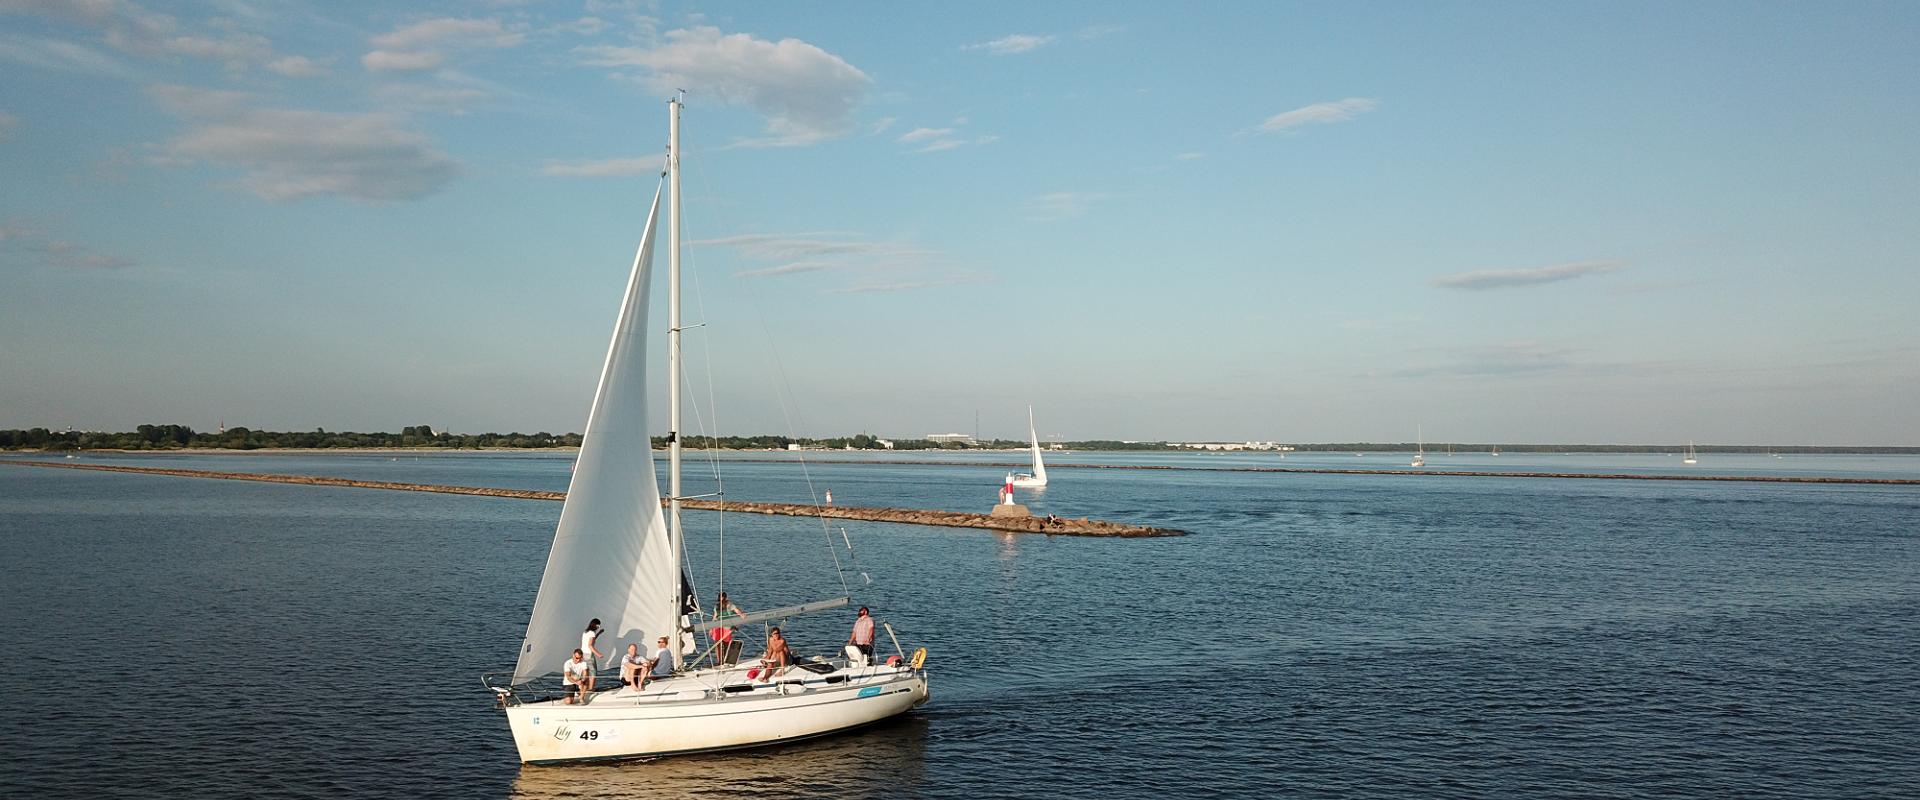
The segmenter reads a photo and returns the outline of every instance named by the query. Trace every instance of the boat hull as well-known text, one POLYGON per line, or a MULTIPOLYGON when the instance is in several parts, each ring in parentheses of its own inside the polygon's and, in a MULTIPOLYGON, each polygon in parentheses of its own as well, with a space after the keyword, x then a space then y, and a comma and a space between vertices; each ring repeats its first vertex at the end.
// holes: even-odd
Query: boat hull
POLYGON ((820 736, 868 725, 906 712, 928 700, 928 686, 924 674, 912 670, 881 667, 838 672, 801 681, 784 681, 780 688, 758 683, 750 692, 728 693, 716 688, 725 682, 686 677, 640 694, 627 689, 596 695, 590 703, 575 706, 549 701, 509 706, 506 711, 521 761, 533 764, 555 764, 663 756, 763 746, 820 736), (843 677, 838 683, 826 683, 832 677, 843 677))

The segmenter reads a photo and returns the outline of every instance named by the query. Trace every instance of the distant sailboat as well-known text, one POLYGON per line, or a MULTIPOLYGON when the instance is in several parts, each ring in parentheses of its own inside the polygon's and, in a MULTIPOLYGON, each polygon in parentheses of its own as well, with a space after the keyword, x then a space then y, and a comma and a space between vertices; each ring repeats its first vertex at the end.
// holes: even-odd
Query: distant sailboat
POLYGON ((1425 464, 1424 449, 1424 439, 1423 430, 1417 426, 1417 451, 1411 462, 1411 467, 1423 467, 1425 464))
POLYGON ((1500 455, 1497 444, 1492 446, 1491 453, 1492 457, 1497 457, 1500 455))
POLYGON ((1037 437, 1037 431, 1034 425, 1032 406, 1029 407, 1030 436, 1032 460, 1032 473, 1014 473, 1012 480, 1012 485, 1017 488, 1037 489, 1046 487, 1048 483, 1047 475, 1037 437))
POLYGON ((1697 464, 1698 462, 1697 454, 1694 443, 1690 440, 1688 446, 1684 452, 1683 463, 1688 465, 1697 464))

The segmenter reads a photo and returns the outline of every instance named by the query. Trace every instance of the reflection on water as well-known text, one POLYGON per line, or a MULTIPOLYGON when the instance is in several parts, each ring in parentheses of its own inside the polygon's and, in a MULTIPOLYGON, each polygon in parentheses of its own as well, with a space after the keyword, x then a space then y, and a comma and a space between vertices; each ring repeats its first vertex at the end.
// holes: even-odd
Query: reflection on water
POLYGON ((619 796, 656 798, 733 797, 822 797, 853 798, 915 796, 922 783, 928 721, 923 715, 909 714, 857 731, 779 747, 602 764, 566 766, 522 766, 509 796, 521 800, 619 796))

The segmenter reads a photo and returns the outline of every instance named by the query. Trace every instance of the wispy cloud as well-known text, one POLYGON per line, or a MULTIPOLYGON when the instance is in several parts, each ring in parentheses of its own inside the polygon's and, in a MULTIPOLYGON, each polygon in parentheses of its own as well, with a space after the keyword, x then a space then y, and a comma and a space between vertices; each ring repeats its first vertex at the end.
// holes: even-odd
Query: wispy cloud
MULTIPOLYGON (((959 135, 957 127, 918 127, 901 135, 895 140, 903 144, 918 145, 913 151, 921 153, 938 152, 971 145, 983 145, 997 141, 1000 137, 993 135, 967 136, 959 135)), ((955 126, 963 125, 968 121, 964 116, 955 120, 955 126)))
POLYGON ((955 129, 951 128, 938 128, 920 127, 907 132, 897 137, 897 141, 905 143, 913 143, 942 138, 952 135, 955 129))
POLYGON ((957 276, 953 277, 927 280, 857 284, 850 286, 827 290, 827 294, 856 294, 901 292, 923 289, 985 282, 985 278, 978 276, 957 276))
POLYGON ((657 174, 665 168, 665 153, 656 155, 567 162, 551 162, 543 166, 540 171, 542 175, 557 177, 606 177, 657 174))
POLYGON ((434 147, 425 135, 405 129, 395 115, 371 113, 360 114, 253 107, 249 94, 164 85, 149 90, 162 107, 192 124, 190 131, 165 143, 162 149, 167 164, 207 164, 241 171, 237 186, 270 201, 290 201, 324 194, 373 201, 411 200, 438 191, 459 174, 458 163, 434 147))
POLYGON ((15 116, 6 112, 0 111, 0 142, 5 142, 10 136, 13 130, 19 126, 19 119, 15 116))
POLYGON ((136 79, 138 74, 110 55, 80 44, 59 40, 18 36, 0 35, 0 60, 33 68, 98 75, 124 79, 136 79))
POLYGON ((289 77, 317 77, 326 75, 329 71, 325 63, 303 56, 293 55, 279 58, 266 64, 265 68, 277 74, 289 77))
POLYGON ((985 51, 994 55, 1009 55, 1029 52, 1057 41, 1058 37, 1051 35, 1012 34, 991 41, 963 46, 961 50, 972 51, 985 51))
POLYGON ((1575 351, 1567 348, 1549 346, 1533 342, 1512 342, 1495 345, 1447 348, 1438 349, 1439 363, 1399 370, 1394 373, 1398 377, 1461 376, 1516 376, 1562 371, 1574 365, 1575 351))
MULTIPOLYGON (((276 60, 270 42, 264 36, 239 30, 232 19, 217 20, 213 30, 197 30, 181 24, 175 17, 150 10, 130 0, 0 0, 0 13, 11 12, 29 13, 70 25, 98 30, 107 46, 125 53, 150 58, 183 57, 217 62, 236 72, 276 60)), ((41 56, 50 54, 42 47, 41 56)), ((74 51, 62 55, 74 56, 74 51)))
POLYGON ((1025 205, 1029 221, 1049 221, 1077 217, 1083 215, 1092 204, 1108 197, 1106 193, 1082 192, 1052 192, 1029 199, 1025 205))
POLYGON ((750 257, 771 260, 804 260, 827 256, 851 256, 901 258, 932 255, 927 249, 887 242, 880 242, 846 238, 847 234, 823 233, 804 233, 787 235, 751 234, 696 241, 693 245, 727 247, 735 249, 750 257))
POLYGON ((374 50, 363 55, 361 61, 363 68, 369 71, 423 71, 439 68, 444 62, 446 57, 436 52, 400 52, 380 50, 374 50))
POLYGON ((747 146, 804 146, 856 132, 853 116, 872 81, 866 74, 832 53, 798 39, 767 41, 744 34, 724 34, 714 26, 668 31, 664 43, 652 46, 620 47, 587 47, 579 49, 589 64, 643 70, 640 80, 652 91, 664 95, 682 89, 727 103, 748 106, 765 117, 767 137, 736 143, 747 146))
POLYGON ((1336 101, 1317 103, 1272 115, 1255 128, 1260 133, 1284 132, 1304 125, 1337 123, 1353 119, 1356 115, 1374 110, 1379 104, 1376 100, 1365 98, 1349 98, 1336 101))
POLYGON ((425 83, 387 83, 374 88, 373 95, 385 106, 419 112, 435 112, 456 115, 465 115, 475 106, 489 99, 491 95, 486 90, 472 86, 425 83))
POLYGON ((362 67, 370 71, 420 71, 438 68, 447 61, 448 54, 455 51, 510 48, 520 45, 525 39, 524 34, 493 18, 438 17, 419 20, 370 38, 374 49, 361 56, 362 67))
POLYGON ((1205 157, 1205 153, 1199 152, 1185 152, 1174 155, 1174 159, 1180 161, 1189 161, 1201 159, 1205 157))
POLYGON ((787 264, 758 269, 742 271, 734 273, 734 277, 766 277, 799 273, 825 271, 839 268, 844 265, 833 264, 826 262, 796 262, 787 264))
POLYGON ((1537 285, 1571 280, 1583 277, 1614 272, 1625 268, 1625 263, 1608 260, 1594 260, 1531 268, 1471 271, 1442 276, 1434 279, 1431 284, 1440 288, 1475 290, 1484 290, 1537 285))
POLYGON ((19 222, 11 222, 0 226, 0 258, 9 261, 20 261, 41 266, 75 270, 115 270, 137 265, 132 260, 102 253, 69 241, 49 237, 42 231, 19 222))
POLYGON ((412 50, 453 47, 503 48, 516 46, 524 40, 523 34, 507 29, 500 20, 489 18, 460 18, 442 17, 422 20, 374 37, 370 40, 377 48, 391 50, 412 50))

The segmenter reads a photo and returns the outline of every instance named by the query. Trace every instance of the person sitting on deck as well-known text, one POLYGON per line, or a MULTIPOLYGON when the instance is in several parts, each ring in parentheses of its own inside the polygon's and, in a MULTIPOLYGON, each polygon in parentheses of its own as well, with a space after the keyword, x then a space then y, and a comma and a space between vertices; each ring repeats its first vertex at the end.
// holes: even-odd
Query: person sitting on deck
POLYGON ((773 681, 781 671, 793 664, 793 657, 787 642, 778 627, 772 627, 769 632, 768 643, 762 656, 759 676, 769 682, 773 681))
POLYGON ((671 677, 674 671, 675 663, 675 657, 673 651, 669 645, 669 638, 663 636, 656 639, 656 645, 651 654, 651 660, 647 662, 648 674, 642 677, 642 687, 648 679, 659 679, 671 677))
POLYGON ((563 682, 566 687, 565 704, 573 704, 577 702, 584 703, 592 689, 593 678, 591 670, 584 658, 583 652, 576 648, 568 661, 564 662, 562 670, 563 682))
POLYGON ((630 643, 621 660, 621 680, 623 684, 637 689, 642 687, 644 683, 644 674, 649 662, 640 653, 638 643, 630 643))

